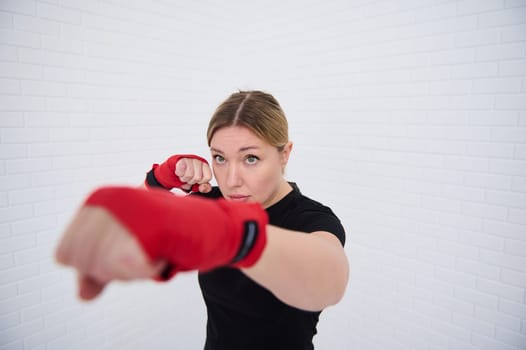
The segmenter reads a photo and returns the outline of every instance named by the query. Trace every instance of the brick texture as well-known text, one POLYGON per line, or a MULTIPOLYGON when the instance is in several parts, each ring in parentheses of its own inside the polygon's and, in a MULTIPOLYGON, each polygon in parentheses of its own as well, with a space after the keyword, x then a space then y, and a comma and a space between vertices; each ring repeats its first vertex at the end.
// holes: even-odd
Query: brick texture
POLYGON ((111 285, 98 301, 84 305, 75 298, 75 275, 52 261, 55 243, 80 201, 93 187, 109 183, 140 184, 148 167, 174 153, 196 153, 208 156, 205 134, 208 119, 218 103, 236 89, 263 89, 275 94, 289 117, 291 138, 296 143, 286 175, 306 194, 332 207, 348 230, 347 248, 352 271, 348 291, 340 304, 323 312, 315 345, 321 349, 350 349, 517 350, 526 348, 526 2, 521 0, 404 0, 309 2, 291 1, 202 3, 153 1, 4 0, 0 2, 0 349, 83 349, 202 348, 206 315, 194 274, 183 275, 163 286, 149 281, 111 285))

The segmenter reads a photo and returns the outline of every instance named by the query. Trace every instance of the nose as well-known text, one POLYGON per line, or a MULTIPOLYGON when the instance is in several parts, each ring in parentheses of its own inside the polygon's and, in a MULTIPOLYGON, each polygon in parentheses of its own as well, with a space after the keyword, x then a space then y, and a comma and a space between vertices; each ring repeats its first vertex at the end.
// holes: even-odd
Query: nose
POLYGON ((226 182, 227 180, 227 186, 232 187, 237 187, 241 186, 242 182, 241 173, 240 175, 240 170, 236 164, 235 164, 230 163, 228 167, 227 172, 227 177, 226 182))

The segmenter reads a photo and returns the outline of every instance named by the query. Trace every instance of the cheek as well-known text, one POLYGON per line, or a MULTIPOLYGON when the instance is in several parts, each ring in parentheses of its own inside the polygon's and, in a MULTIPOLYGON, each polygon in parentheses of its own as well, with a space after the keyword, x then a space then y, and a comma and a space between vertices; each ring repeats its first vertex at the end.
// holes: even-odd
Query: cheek
POLYGON ((279 167, 272 166, 261 169, 257 176, 249 176, 248 179, 254 192, 258 192, 262 196, 266 196, 270 193, 274 192, 276 188, 279 184, 282 177, 281 171, 279 167))
POLYGON ((223 179, 224 175, 224 171, 222 171, 220 167, 218 167, 214 164, 212 164, 212 174, 219 186, 220 184, 221 186, 223 179))

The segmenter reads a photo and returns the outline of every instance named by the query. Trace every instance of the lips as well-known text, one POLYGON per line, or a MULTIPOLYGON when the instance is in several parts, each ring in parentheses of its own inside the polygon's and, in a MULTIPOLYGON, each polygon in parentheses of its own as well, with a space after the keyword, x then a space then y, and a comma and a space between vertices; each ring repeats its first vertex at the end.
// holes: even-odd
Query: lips
POLYGON ((233 201, 235 201, 244 202, 248 200, 249 196, 241 195, 237 195, 238 194, 234 195, 229 195, 228 198, 233 201))

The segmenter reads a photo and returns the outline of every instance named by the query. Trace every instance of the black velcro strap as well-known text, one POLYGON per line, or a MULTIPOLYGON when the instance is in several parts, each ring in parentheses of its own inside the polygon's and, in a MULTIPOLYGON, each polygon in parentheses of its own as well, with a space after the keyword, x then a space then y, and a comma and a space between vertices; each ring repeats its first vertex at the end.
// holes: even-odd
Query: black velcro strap
POLYGON ((244 225, 244 229, 243 238, 239 249, 237 253, 231 262, 232 264, 236 263, 240 261, 247 256, 252 249, 257 239, 259 232, 258 225, 256 221, 246 221, 244 225))
POLYGON ((152 169, 147 173, 146 178, 146 183, 147 183, 149 187, 153 187, 164 188, 157 180, 154 175, 154 169, 152 169))
MULTIPOLYGON (((155 177, 154 172, 155 168, 153 168, 147 173, 146 178, 146 182, 149 187, 154 188, 160 188, 169 190, 169 189, 163 186, 155 177)), ((180 188, 183 191, 187 193, 191 193, 192 192, 191 188, 187 190, 180 188)))

